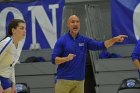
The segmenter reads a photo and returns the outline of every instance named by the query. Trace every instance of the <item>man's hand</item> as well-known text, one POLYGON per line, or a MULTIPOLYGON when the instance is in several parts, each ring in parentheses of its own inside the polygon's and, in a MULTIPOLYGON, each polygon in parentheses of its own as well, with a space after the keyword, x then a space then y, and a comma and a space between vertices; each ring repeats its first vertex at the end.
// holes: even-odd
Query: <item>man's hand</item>
POLYGON ((119 42, 123 42, 125 37, 126 38, 129 36, 125 35, 119 35, 115 37, 105 41, 105 43, 104 43, 106 48, 107 48, 111 47, 114 43, 119 42))
POLYGON ((61 64, 67 62, 71 60, 73 60, 73 58, 77 55, 73 54, 70 54, 66 57, 56 57, 55 60, 55 64, 61 64))
POLYGON ((123 42, 125 38, 129 37, 126 35, 119 35, 113 38, 116 40, 114 41, 119 42, 123 42))
POLYGON ((67 60, 66 61, 74 60, 72 59, 77 55, 73 54, 69 54, 67 57, 67 60))

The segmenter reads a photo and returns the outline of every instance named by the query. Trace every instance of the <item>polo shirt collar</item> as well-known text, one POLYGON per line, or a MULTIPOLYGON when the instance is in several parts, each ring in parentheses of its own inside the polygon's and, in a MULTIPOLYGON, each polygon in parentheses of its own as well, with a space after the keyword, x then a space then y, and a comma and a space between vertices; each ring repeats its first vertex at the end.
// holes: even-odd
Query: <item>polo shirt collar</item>
MULTIPOLYGON (((74 39, 70 33, 70 32, 69 30, 68 34, 70 37, 70 38, 74 39)), ((79 33, 78 33, 75 39, 77 39, 79 37, 79 33)))

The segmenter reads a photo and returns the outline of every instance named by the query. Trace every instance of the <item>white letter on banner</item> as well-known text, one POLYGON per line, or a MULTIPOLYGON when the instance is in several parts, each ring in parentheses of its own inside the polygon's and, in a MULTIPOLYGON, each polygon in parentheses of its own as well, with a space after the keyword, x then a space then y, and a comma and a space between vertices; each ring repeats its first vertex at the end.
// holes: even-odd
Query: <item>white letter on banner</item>
POLYGON ((4 9, 0 12, 0 31, 1 29, 0 34, 0 41, 4 36, 5 38, 6 32, 6 22, 7 14, 10 12, 13 14, 14 18, 19 19, 23 19, 24 20, 22 13, 17 9, 14 7, 8 7, 4 9))
POLYGON ((35 24, 35 20, 37 20, 46 38, 51 48, 53 48, 55 43, 57 39, 57 35, 56 28, 53 29, 53 27, 49 19, 49 18, 44 9, 43 6, 31 6, 27 9, 31 11, 32 19, 32 41, 33 39, 32 44, 30 48, 31 49, 37 49, 41 46, 37 43, 36 42, 36 30, 35 27, 36 29, 35 24))
POLYGON ((137 40, 139 40, 140 38, 140 19, 139 21, 140 17, 140 4, 138 4, 134 11, 133 18, 133 23, 134 33, 137 40))
MULTIPOLYGON (((54 5, 49 5, 49 9, 52 9, 52 14, 53 24, 52 22, 53 26, 53 31, 56 32, 57 32, 57 26, 56 13, 56 8, 59 8, 59 5, 57 4, 52 4, 54 5)), ((56 35, 56 37, 57 37, 57 36, 56 35)))

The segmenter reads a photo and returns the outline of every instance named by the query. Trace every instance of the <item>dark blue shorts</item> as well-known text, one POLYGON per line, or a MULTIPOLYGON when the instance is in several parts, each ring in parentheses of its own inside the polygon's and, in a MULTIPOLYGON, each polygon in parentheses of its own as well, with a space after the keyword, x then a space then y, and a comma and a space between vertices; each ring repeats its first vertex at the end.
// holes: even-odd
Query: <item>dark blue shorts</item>
POLYGON ((4 90, 11 87, 12 85, 8 78, 7 78, 0 76, 0 78, 1 84, 4 90))

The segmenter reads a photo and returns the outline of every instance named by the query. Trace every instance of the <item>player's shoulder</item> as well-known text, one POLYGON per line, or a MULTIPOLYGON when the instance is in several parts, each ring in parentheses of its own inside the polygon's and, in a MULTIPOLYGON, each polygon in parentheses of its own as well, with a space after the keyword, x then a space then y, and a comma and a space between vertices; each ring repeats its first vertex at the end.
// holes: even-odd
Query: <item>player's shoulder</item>
POLYGON ((0 41, 1 45, 2 44, 10 43, 12 41, 11 37, 6 37, 6 38, 0 41))

